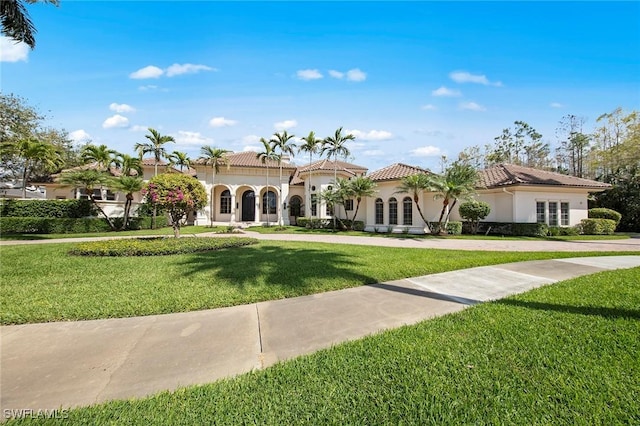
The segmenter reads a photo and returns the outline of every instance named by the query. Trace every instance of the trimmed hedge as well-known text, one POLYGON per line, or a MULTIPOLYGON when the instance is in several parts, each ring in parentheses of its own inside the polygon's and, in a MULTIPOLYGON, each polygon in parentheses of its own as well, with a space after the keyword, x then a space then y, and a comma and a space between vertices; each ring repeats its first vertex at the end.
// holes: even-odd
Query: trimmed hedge
MULTIPOLYGON (((333 219, 331 218, 325 219, 317 218, 297 217, 296 220, 297 226, 304 227, 310 229, 333 229, 333 219)), ((336 219, 336 225, 341 230, 343 225, 348 228, 351 227, 352 221, 345 219, 336 219)), ((353 221, 353 229, 356 231, 363 231, 365 227, 364 221, 353 221)))
MULTIPOLYGON (((446 228, 446 233, 450 235, 458 235, 462 233, 463 226, 462 222, 455 221, 451 221, 447 223, 446 228)), ((431 229, 433 230, 435 234, 439 233, 438 224, 438 222, 430 222, 431 229)))
POLYGON ((609 235, 614 234, 615 229, 617 225, 615 221, 616 220, 608 219, 592 218, 594 219, 582 219, 581 222, 582 233, 586 235, 609 235))
MULTIPOLYGON (((112 231, 104 218, 46 218, 24 217, 2 217, 0 220, 0 234, 71 234, 78 233, 107 232, 112 231)), ((151 229, 152 222, 152 218, 144 217, 146 218, 130 218, 129 229, 135 230, 144 229, 151 229)), ((167 217, 157 217, 157 227, 167 227, 167 217)), ((121 225, 123 218, 112 218, 117 228, 121 225)))
MULTIPOLYGON (((494 235, 521 236, 526 236, 543 237, 548 235, 548 226, 543 223, 528 223, 496 222, 480 222, 478 228, 479 233, 494 235)), ((467 235, 472 233, 471 222, 463 222, 463 230, 467 235)))
POLYGON ((138 238, 96 241, 78 244, 67 253, 71 255, 88 256, 147 256, 181 254, 210 251, 255 244, 259 241, 255 238, 237 237, 222 238, 210 237, 185 237, 181 238, 167 237, 155 237, 153 238, 138 238))
POLYGON ((553 226, 548 228, 548 236, 574 236, 580 234, 580 226, 568 227, 563 227, 553 226))
POLYGON ((46 218, 81 218, 94 216, 98 214, 97 210, 90 200, 84 199, 58 200, 16 200, 9 199, 0 201, 0 217, 19 217, 23 218, 27 217, 46 218))
POLYGON ((593 208, 588 210, 588 218, 599 219, 608 219, 616 221, 616 226, 621 222, 622 216, 620 213, 614 210, 606 208, 593 208))

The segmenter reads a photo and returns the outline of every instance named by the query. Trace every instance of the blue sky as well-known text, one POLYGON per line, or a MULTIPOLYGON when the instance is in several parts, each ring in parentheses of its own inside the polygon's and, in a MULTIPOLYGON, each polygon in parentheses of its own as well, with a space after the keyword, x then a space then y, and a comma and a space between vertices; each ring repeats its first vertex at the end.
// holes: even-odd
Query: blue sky
MULTIPOLYGON (((628 111, 640 108, 640 2, 489 2, 221 2, 123 1, 103 2, 62 0, 59 8, 39 3, 28 8, 38 30, 36 50, 2 42, 0 79, 3 93, 16 93, 48 115, 50 125, 68 130, 73 136, 132 154, 135 142, 144 142, 147 126, 176 137, 177 143, 168 147, 197 157, 200 147, 206 144, 237 151, 258 147, 258 140, 284 128, 300 138, 312 130, 322 138, 341 126, 357 135, 350 160, 374 170, 397 161, 438 170, 441 154, 453 159, 465 146, 488 144, 516 119, 528 122, 554 145, 557 123, 566 113, 586 117, 589 130, 599 115, 620 107, 628 111)), ((303 165, 309 156, 299 155, 295 161, 303 165)))

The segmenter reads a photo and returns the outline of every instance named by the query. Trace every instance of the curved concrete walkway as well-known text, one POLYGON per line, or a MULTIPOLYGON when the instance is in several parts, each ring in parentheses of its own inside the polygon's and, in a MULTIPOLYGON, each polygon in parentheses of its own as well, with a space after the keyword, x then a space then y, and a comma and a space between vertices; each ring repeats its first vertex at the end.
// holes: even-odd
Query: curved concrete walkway
MULTIPOLYGON (((257 232, 245 230, 240 234, 220 234, 212 233, 188 234, 188 228, 183 228, 183 236, 214 237, 248 236, 261 240, 309 242, 362 245, 386 247, 436 249, 528 252, 533 251, 591 251, 595 252, 599 251, 640 252, 640 238, 636 238, 609 240, 578 240, 572 241, 526 240, 476 240, 441 238, 406 238, 358 236, 323 234, 261 234, 257 232)), ((112 236, 107 237, 91 237, 14 241, 0 241, 0 246, 64 243, 68 243, 127 238, 139 238, 140 236, 112 236)))
POLYGON ((189 385, 206 383, 269 366, 277 362, 381 331, 464 309, 468 306, 522 292, 561 280, 602 271, 640 266, 640 256, 605 256, 524 262, 474 268, 371 285, 301 297, 212 310, 131 318, 6 326, 0 327, 1 347, 0 409, 5 413, 23 409, 51 409, 83 406, 110 400, 144 396, 189 385))

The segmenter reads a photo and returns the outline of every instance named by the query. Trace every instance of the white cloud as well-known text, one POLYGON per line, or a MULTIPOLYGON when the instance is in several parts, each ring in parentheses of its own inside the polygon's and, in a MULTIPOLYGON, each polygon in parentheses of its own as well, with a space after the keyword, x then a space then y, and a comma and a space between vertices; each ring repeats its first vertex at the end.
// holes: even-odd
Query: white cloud
POLYGON ((458 83, 474 83, 478 84, 498 86, 502 86, 502 82, 493 82, 489 81, 485 75, 475 75, 465 71, 454 71, 449 74, 449 77, 454 81, 458 83))
POLYGON ((171 77, 184 74, 193 74, 197 73, 201 71, 216 71, 218 70, 205 65, 199 64, 189 64, 191 63, 183 64, 177 64, 177 63, 170 66, 166 69, 166 76, 171 77))
POLYGON ((437 156, 441 155, 442 151, 441 152, 440 148, 433 146, 429 145, 427 146, 421 147, 414 149, 410 151, 411 156, 420 157, 426 157, 437 156))
POLYGON ((139 85, 138 90, 143 91, 152 91, 157 90, 160 88, 156 85, 143 85, 145 86, 140 86, 139 85))
POLYGON ((129 119, 119 114, 115 114, 104 121, 102 125, 103 128, 125 128, 129 126, 129 119))
POLYGON ((485 107, 474 102, 463 102, 459 104, 459 108, 462 110, 481 111, 486 111, 485 107))
POLYGON ((177 144, 184 145, 202 145, 212 143, 213 139, 205 137, 201 133, 197 132, 179 130, 174 137, 177 144))
POLYGON ((256 135, 247 135, 242 138, 242 143, 245 144, 250 144, 257 143, 260 141, 260 137, 256 135))
POLYGON ((296 120, 285 120, 283 121, 274 123, 274 128, 277 130, 284 130, 292 128, 297 126, 297 124, 298 124, 296 120))
POLYGON ((360 82, 366 80, 367 76, 367 74, 356 67, 355 69, 348 70, 346 74, 347 80, 356 82, 360 82))
POLYGON ((118 113, 122 113, 135 112, 135 108, 134 108, 127 104, 122 104, 112 103, 109 105, 109 109, 113 111, 118 113))
POLYGON ((235 120, 228 119, 224 117, 214 117, 209 121, 209 125, 216 128, 219 127, 227 127, 236 125, 238 122, 235 120))
POLYGON ((132 125, 129 130, 135 132, 144 132, 148 130, 149 126, 137 125, 132 125))
POLYGON ((347 134, 352 133, 357 139, 366 140, 387 140, 393 138, 393 133, 383 130, 377 130, 363 131, 355 129, 353 130, 347 130, 346 132, 347 134))
POLYGON ((432 91, 432 96, 443 97, 458 97, 462 96, 461 92, 458 90, 446 88, 445 86, 441 86, 441 87, 437 89, 432 91))
POLYGON ((141 79, 158 78, 164 74, 164 72, 162 69, 152 65, 139 69, 128 76, 132 79, 141 79))
POLYGON ((368 151, 364 151, 363 154, 365 156, 381 156, 385 154, 382 150, 366 150, 368 151))
POLYGON ((302 70, 298 70, 296 73, 298 79, 307 81, 311 80, 314 80, 323 78, 323 75, 316 69, 306 69, 302 70))
POLYGON ((263 147, 253 146, 246 146, 243 148, 243 152, 260 152, 263 147))
POLYGON ((89 133, 88 133, 83 129, 79 129, 69 133, 69 137, 73 142, 78 143, 83 143, 88 142, 92 139, 89 133))
POLYGON ((555 108, 563 108, 564 106, 563 104, 556 102, 552 102, 550 105, 550 107, 555 108))
POLYGON ((330 76, 337 79, 342 79, 344 76, 344 74, 345 73, 334 70, 329 70, 328 72, 330 76))
POLYGON ((10 38, 1 35, 0 40, 0 62, 12 62, 27 61, 30 49, 28 45, 22 42, 17 43, 10 38))
POLYGON ((437 110, 437 107, 431 104, 427 104, 420 107, 422 108, 420 109, 425 110, 437 110))

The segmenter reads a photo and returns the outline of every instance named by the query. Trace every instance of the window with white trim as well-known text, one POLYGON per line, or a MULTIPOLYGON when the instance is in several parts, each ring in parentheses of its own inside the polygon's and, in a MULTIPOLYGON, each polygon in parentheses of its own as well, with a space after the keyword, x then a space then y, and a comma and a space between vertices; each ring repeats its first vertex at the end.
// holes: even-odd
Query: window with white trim
POLYGON ((546 202, 542 201, 537 201, 536 204, 536 222, 539 223, 546 223, 546 202))
POLYGON ((549 226, 558 226, 558 202, 554 201, 550 201, 548 204, 549 212, 549 226))
POLYGON ((560 205, 560 222, 561 226, 569 226, 570 222, 569 217, 569 211, 570 211, 568 202, 561 202, 560 205))

